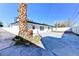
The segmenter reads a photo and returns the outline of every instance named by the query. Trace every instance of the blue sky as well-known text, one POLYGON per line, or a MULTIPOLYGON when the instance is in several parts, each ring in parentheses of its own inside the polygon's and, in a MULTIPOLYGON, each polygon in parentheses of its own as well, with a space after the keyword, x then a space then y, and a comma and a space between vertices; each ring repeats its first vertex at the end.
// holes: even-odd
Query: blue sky
MULTIPOLYGON (((78 8, 79 4, 72 4, 74 3, 69 4, 65 3, 67 4, 62 3, 64 4, 60 3, 50 3, 52 4, 48 3, 32 3, 28 4, 27 12, 28 18, 32 20, 33 21, 41 23, 45 23, 51 25, 53 25, 55 22, 68 20, 69 17, 72 21, 77 22, 78 25, 79 13, 79 6, 78 8)), ((0 21, 2 21, 5 26, 9 25, 10 23, 14 22, 15 17, 19 16, 18 15, 18 12, 17 12, 19 5, 20 4, 15 3, 17 4, 13 3, 6 4, 4 3, 5 4, 1 3, 0 6, 0 21)))

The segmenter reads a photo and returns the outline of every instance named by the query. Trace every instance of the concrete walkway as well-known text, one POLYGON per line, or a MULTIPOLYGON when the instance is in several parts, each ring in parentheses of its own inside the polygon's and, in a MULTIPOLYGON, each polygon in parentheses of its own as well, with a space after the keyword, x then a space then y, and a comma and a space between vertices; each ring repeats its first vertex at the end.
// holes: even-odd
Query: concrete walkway
POLYGON ((16 35, 10 33, 2 29, 0 29, 0 50, 1 50, 10 46, 14 44, 14 42, 12 41, 12 37, 13 39, 16 35))

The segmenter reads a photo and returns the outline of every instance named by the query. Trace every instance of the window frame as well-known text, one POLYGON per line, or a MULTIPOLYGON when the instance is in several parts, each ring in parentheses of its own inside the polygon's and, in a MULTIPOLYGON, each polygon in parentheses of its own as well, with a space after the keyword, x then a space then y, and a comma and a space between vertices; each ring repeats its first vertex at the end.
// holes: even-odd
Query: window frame
POLYGON ((40 26, 40 31, 44 31, 44 26, 40 26))

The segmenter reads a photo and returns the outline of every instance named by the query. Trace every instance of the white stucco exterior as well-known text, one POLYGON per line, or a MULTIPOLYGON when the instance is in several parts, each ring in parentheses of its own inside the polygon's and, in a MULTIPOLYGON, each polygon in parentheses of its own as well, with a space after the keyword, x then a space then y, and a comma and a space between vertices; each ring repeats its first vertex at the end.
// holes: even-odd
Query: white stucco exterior
POLYGON ((4 27, 0 28, 1 29, 5 30, 6 31, 15 35, 18 35, 19 31, 19 26, 14 26, 10 27, 4 27))
POLYGON ((49 32, 51 30, 47 28, 49 27, 47 26, 35 24, 32 25, 35 25, 35 29, 33 29, 33 33, 42 33, 49 32), (44 30, 40 30, 40 26, 44 27, 44 30))
MULTIPOLYGON (((33 31, 34 34, 41 33, 50 32, 52 29, 52 27, 50 26, 43 25, 31 23, 28 23, 27 25, 28 29, 34 30, 33 31), (44 30, 40 30, 40 26, 44 27, 44 30), (35 28, 36 29, 33 29, 33 25, 35 28), (48 27, 49 27, 49 28, 48 29, 48 27)), ((19 28, 19 23, 13 23, 15 24, 10 24, 10 27, 13 27, 18 26, 19 28)))

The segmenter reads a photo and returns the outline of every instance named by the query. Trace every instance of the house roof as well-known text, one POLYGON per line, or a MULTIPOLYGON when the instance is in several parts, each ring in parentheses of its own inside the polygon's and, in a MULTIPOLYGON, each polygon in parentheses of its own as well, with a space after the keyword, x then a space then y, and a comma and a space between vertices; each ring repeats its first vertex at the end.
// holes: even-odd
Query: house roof
MULTIPOLYGON (((30 20, 27 20, 28 23, 31 23, 40 25, 49 26, 53 27, 54 26, 42 23, 38 23, 30 20)), ((17 22, 11 23, 12 24, 19 23, 19 21, 15 21, 17 22)))

